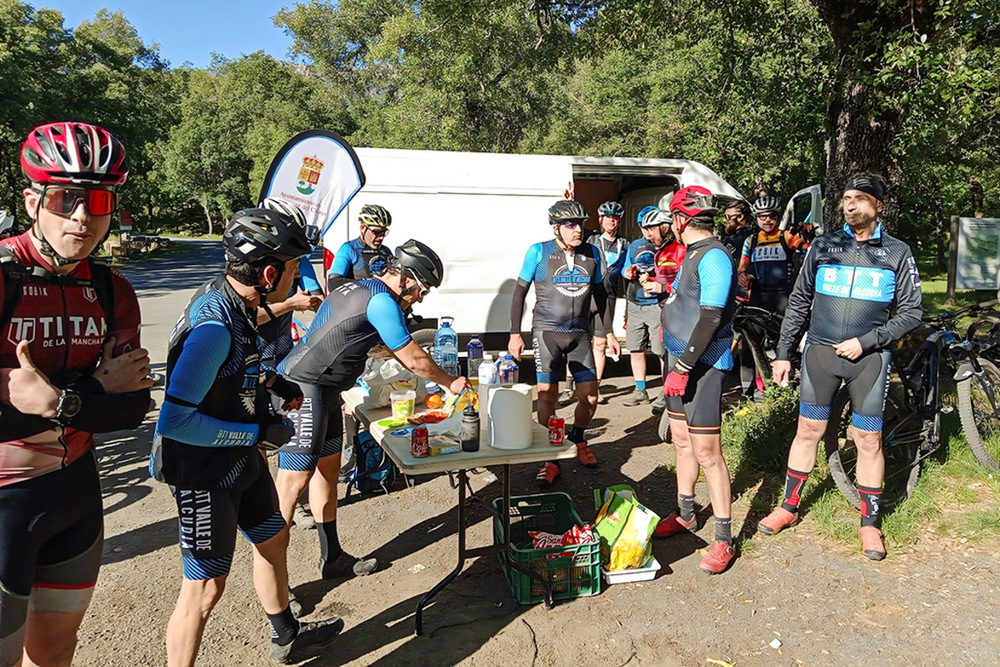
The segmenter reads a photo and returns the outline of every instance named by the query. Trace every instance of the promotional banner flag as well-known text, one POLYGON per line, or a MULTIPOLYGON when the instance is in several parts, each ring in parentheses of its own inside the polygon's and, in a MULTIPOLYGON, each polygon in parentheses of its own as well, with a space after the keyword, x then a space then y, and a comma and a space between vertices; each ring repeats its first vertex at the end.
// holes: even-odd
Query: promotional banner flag
POLYGON ((314 239, 320 239, 339 214, 365 184, 365 176, 360 162, 352 146, 336 133, 324 130, 308 130, 293 137, 281 148, 272 161, 261 188, 259 202, 268 197, 275 197, 298 206, 305 215, 308 225, 316 230, 314 239))

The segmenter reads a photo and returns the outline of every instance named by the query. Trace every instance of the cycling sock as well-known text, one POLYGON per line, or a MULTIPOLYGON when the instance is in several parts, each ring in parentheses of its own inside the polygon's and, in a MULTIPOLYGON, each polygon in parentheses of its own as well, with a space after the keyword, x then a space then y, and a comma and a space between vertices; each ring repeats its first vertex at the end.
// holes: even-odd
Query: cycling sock
POLYGON ((286 606, 284 610, 277 614, 266 614, 270 628, 272 641, 281 646, 285 646, 295 639, 299 630, 299 623, 291 611, 290 606, 286 606))
POLYGON ((570 428, 567 438, 572 442, 577 443, 585 442, 583 435, 584 429, 575 425, 570 428))
POLYGON ((636 389, 644 391, 647 389, 646 382, 643 378, 643 380, 635 380, 635 385, 636 389))
POLYGON ((799 504, 801 499, 801 493, 810 473, 797 471, 787 467, 784 497, 781 507, 787 511, 793 513, 797 513, 799 504))
POLYGON ((339 539, 336 523, 336 519, 329 522, 317 522, 316 525, 320 543, 321 558, 327 562, 332 562, 338 558, 343 552, 339 539))
POLYGON ((716 516, 714 517, 715 535, 715 540, 730 543, 733 541, 731 533, 731 517, 723 518, 716 516))
POLYGON ((861 527, 878 527, 880 523, 880 505, 882 488, 863 487, 859 485, 858 489, 862 514, 861 527))
POLYGON ((694 517, 694 504, 695 496, 690 496, 678 493, 678 513, 681 519, 686 522, 692 520, 694 517))

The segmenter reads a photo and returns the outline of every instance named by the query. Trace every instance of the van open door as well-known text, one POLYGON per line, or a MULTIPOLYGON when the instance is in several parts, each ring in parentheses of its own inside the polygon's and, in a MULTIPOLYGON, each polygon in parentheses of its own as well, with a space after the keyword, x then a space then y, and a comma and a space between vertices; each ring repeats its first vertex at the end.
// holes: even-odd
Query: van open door
POLYGON ((821 185, 816 184, 803 189, 795 193, 786 206, 780 226, 784 230, 788 230, 809 240, 822 234, 826 231, 822 215, 823 202, 821 185))

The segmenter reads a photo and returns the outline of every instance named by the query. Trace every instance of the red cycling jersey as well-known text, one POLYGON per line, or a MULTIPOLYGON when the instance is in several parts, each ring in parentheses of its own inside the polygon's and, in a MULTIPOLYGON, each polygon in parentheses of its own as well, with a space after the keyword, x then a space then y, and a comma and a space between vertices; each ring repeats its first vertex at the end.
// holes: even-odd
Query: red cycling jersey
POLYGON ((674 281, 679 271, 686 253, 686 246, 676 241, 672 241, 657 250, 655 257, 655 281, 666 286, 663 298, 671 293, 674 281))
MULTIPOLYGON (((0 345, 0 368, 18 368, 15 346, 22 340, 28 341, 31 359, 55 386, 62 388, 90 377, 101 358, 103 346, 109 335, 116 337, 115 356, 140 346, 140 312, 137 298, 131 284, 121 275, 112 271, 114 301, 112 330, 108 331, 104 310, 93 287, 36 280, 26 281, 22 286, 22 296, 9 321, 4 323, 0 345)), ((53 471, 71 463, 93 447, 94 441, 92 433, 53 423, 47 428, 40 425, 37 433, 4 441, 12 436, 9 428, 0 427, 0 487, 53 471)), ((29 232, 4 241, 24 266, 39 266, 49 271, 53 268, 31 243, 29 232)), ((75 268, 70 277, 86 279, 91 278, 90 260, 84 260, 75 268)), ((4 275, 0 271, 0 296, 5 292, 4 275)), ((5 412, 14 410, 9 406, 2 406, 5 412)))

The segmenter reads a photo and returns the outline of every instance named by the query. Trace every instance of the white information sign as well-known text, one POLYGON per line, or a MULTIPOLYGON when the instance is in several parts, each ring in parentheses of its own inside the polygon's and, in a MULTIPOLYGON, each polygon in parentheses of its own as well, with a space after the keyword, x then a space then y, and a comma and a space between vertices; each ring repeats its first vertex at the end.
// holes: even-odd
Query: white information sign
POLYGON ((998 290, 998 277, 1000 266, 1000 219, 959 217, 958 223, 957 266, 955 288, 960 289, 987 290, 998 290))

